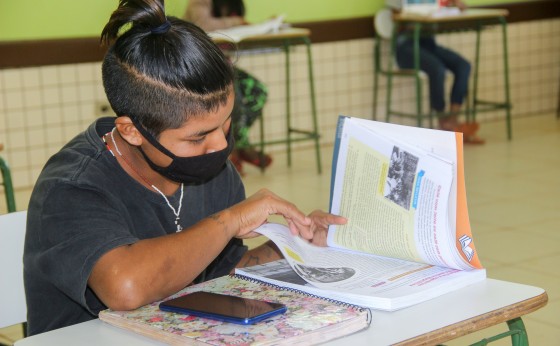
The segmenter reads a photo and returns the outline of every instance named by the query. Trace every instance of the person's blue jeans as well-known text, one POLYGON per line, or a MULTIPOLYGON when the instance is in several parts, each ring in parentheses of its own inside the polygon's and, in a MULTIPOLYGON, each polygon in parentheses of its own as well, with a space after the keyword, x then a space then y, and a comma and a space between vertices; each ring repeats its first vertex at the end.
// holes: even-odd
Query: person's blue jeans
MULTIPOLYGON (((452 50, 437 45, 434 36, 420 38, 420 69, 428 75, 430 95, 430 102, 431 108, 437 112, 443 112, 445 109, 445 78, 446 70, 450 70, 453 74, 454 78, 450 99, 451 104, 462 104, 468 90, 468 81, 471 67, 469 62, 452 50)), ((402 36, 398 36, 396 51, 396 59, 400 68, 406 69, 410 69, 414 68, 414 53, 413 38, 402 36)))

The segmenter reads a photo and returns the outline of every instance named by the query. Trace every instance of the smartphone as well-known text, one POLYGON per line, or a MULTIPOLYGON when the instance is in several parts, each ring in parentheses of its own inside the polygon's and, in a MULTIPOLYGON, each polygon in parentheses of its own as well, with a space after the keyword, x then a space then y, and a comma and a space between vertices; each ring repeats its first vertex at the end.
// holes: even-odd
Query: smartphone
POLYGON ((160 310, 191 315, 233 323, 245 325, 250 325, 276 315, 286 312, 287 307, 283 304, 220 294, 202 291, 198 291, 160 303, 159 306, 160 310))

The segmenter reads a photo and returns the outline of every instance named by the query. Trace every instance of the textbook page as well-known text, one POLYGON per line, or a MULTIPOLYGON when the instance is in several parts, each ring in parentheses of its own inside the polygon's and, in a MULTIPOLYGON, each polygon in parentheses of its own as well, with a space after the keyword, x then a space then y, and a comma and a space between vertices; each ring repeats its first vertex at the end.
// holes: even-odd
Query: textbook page
MULTIPOLYGON (((359 118, 350 118, 352 122, 376 132, 381 133, 386 137, 407 142, 411 145, 417 147, 426 152, 432 153, 448 161, 453 163, 458 161, 458 149, 456 143, 456 135, 454 132, 400 125, 375 121, 359 118)), ((457 190, 458 176, 457 165, 452 164, 453 176, 450 192, 448 209, 449 215, 449 224, 452 229, 454 227, 456 220, 455 202, 457 197, 457 190)))
POLYGON ((455 207, 450 202, 454 177, 454 163, 445 157, 412 145, 384 133, 378 132, 350 118, 341 118, 344 122, 337 146, 336 165, 331 204, 331 212, 349 218, 346 225, 329 227, 328 246, 340 247, 382 256, 402 259, 458 269, 468 269, 473 267, 464 261, 458 253, 455 243, 454 223, 448 219, 453 216, 455 207))
MULTIPOLYGON (((454 245, 457 250, 455 259, 475 268, 483 268, 474 244, 468 213, 464 171, 463 144, 462 134, 454 132, 400 125, 358 118, 343 117, 342 123, 349 121, 382 134, 387 137, 406 142, 425 151, 432 153, 448 161, 453 163, 453 178, 448 201, 448 222, 450 230, 455 230, 455 240, 454 245)), ((449 241, 454 241, 450 236, 449 241)))
POLYGON ((486 275, 484 270, 464 271, 366 254, 328 247, 313 246, 301 238, 292 235, 286 226, 277 224, 267 223, 255 230, 272 240, 282 252, 287 262, 281 262, 246 268, 237 268, 236 273, 281 286, 301 290, 309 293, 327 297, 345 302, 383 310, 393 310, 421 302, 484 279, 486 275))

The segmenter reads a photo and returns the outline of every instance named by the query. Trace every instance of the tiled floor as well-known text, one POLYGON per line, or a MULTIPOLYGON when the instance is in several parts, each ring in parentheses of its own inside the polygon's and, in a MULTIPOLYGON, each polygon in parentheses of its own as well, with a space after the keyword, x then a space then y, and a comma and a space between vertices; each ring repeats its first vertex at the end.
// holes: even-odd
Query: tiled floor
MULTIPOLYGON (((506 141, 504 122, 483 123, 480 135, 488 141, 484 146, 466 146, 465 151, 466 182, 470 216, 475 242, 489 277, 542 287, 548 291, 549 305, 523 318, 532 345, 560 345, 560 206, 560 121, 551 115, 515 119, 513 123, 513 141, 506 141)), ((323 175, 317 175, 312 150, 303 150, 295 153, 293 167, 287 168, 284 155, 274 153, 274 163, 264 175, 252 167, 246 167, 245 181, 248 195, 262 187, 266 187, 298 205, 305 212, 328 208, 329 195, 331 147, 325 147, 323 151, 323 175)), ((465 345, 506 330, 504 325, 474 334, 446 343, 450 345, 465 345)), ((12 327, 0 331, 12 339, 20 337, 20 328, 12 327)), ((25 205, 28 192, 23 191, 18 196, 19 207, 25 205)), ((491 345, 508 345, 507 340, 502 340, 491 345)), ((258 244, 261 239, 255 239, 251 244, 258 244)))

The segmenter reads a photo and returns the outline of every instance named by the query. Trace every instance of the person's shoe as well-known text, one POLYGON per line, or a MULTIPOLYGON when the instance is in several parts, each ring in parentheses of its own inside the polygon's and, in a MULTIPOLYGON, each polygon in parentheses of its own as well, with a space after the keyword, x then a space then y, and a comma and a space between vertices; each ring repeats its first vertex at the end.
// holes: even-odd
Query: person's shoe
POLYGON ((254 149, 238 149, 238 154, 241 160, 245 161, 260 168, 265 168, 269 166, 272 162, 271 156, 263 153, 254 149))
POLYGON ((464 134, 463 137, 463 143, 466 144, 480 145, 485 144, 485 140, 479 137, 475 134, 469 135, 464 134))
POLYGON ((479 124, 474 122, 470 122, 472 123, 462 123, 457 125, 453 130, 455 132, 460 132, 464 134, 464 136, 474 136, 478 130, 479 128, 479 124))
POLYGON ((234 151, 235 152, 232 152, 229 158, 230 160, 233 164, 240 175, 240 176, 244 176, 243 167, 242 161, 238 153, 234 151))

